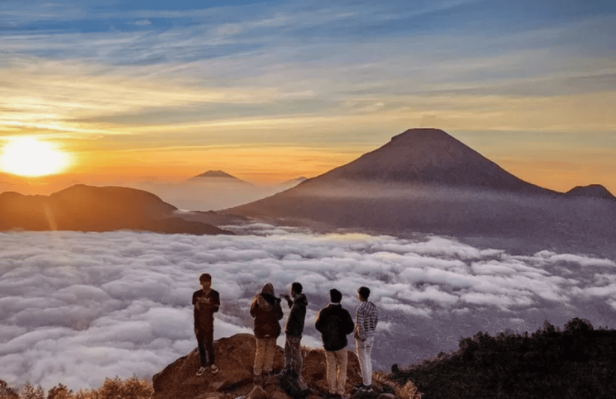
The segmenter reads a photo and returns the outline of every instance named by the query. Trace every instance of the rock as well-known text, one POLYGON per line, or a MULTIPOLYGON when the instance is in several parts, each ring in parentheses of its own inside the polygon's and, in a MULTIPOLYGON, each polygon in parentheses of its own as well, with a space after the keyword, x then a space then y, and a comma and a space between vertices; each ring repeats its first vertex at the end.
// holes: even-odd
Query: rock
POLYGON ((232 399, 232 396, 231 396, 227 394, 216 392, 210 392, 199 395, 194 399, 232 399))
MULTIPOLYGON (((288 395, 279 386, 280 376, 275 374, 264 376, 262 386, 253 385, 253 366, 256 347, 256 340, 252 334, 240 334, 215 341, 214 345, 219 373, 213 374, 207 369, 202 376, 195 376, 200 365, 198 353, 196 349, 170 364, 153 377, 154 393, 152 399, 234 399, 238 398, 249 399, 271 398, 276 399, 289 399, 288 395)), ((325 352, 321 349, 304 350, 304 368, 301 374, 311 391, 308 398, 317 399, 327 397, 326 363, 325 352)), ((394 382, 384 380, 380 381, 373 381, 374 392, 368 393, 355 392, 352 397, 356 399, 385 399, 392 398, 394 382)), ((356 355, 349 351, 348 357, 346 393, 350 394, 353 390, 352 386, 361 383, 359 363, 356 355)), ((417 399, 415 386, 408 382, 404 387, 397 387, 394 391, 404 393, 399 397, 417 399)), ((281 370, 284 362, 282 348, 276 347, 273 369, 274 373, 281 370)))
POLYGON ((254 387, 250 392, 247 397, 247 399, 268 399, 268 394, 264 389, 259 386, 254 386, 254 387))
POLYGON ((379 395, 377 399, 396 399, 396 396, 392 394, 388 393, 384 393, 380 395, 379 395))

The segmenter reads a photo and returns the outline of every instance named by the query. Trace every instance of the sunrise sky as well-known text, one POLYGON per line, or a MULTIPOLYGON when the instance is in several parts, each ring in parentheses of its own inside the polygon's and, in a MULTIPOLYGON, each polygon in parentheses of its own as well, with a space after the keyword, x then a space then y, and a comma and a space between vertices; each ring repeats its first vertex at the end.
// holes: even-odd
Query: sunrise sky
MULTIPOLYGON (((596 0, 517 0, 290 1, 34 0, 1 0, 0 5, 0 148, 26 135, 47 142, 70 155, 70 164, 60 175, 28 179, 29 184, 42 189, 75 181, 95 184, 146 180, 179 181, 211 169, 220 169, 249 181, 271 184, 300 176, 315 176, 386 143, 393 136, 411 127, 439 127, 520 177, 551 189, 566 191, 576 185, 599 183, 616 192, 616 2, 596 0)), ((5 174, 0 175, 0 191, 18 187, 24 179, 5 174)))

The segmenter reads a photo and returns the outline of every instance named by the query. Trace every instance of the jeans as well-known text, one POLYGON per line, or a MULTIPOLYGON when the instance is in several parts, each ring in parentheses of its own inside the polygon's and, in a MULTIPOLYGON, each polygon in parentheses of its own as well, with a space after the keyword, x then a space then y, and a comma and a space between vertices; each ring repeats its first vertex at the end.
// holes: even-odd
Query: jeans
POLYGON ((214 350, 213 339, 213 328, 209 329, 195 329, 196 339, 197 339, 200 361, 201 367, 206 367, 215 364, 214 350))
POLYGON ((363 341, 356 339, 356 351, 359 361, 364 386, 365 385, 371 385, 372 377, 372 371, 371 354, 373 346, 374 341, 374 337, 370 337, 363 341))
POLYGON ((285 362, 284 369, 287 370, 294 370, 297 374, 299 383, 302 388, 306 390, 307 386, 302 376, 303 361, 301 351, 301 347, 300 345, 302 337, 295 337, 287 335, 286 338, 284 352, 284 358, 285 362))
POLYGON ((345 348, 337 351, 325 351, 327 363, 327 378, 330 394, 338 394, 342 396, 344 395, 347 376, 347 368, 348 352, 345 348))
POLYGON ((276 338, 265 338, 261 339, 257 338, 256 341, 256 349, 254 365, 253 371, 255 376, 261 375, 262 371, 268 372, 272 372, 273 361, 276 348, 276 338))

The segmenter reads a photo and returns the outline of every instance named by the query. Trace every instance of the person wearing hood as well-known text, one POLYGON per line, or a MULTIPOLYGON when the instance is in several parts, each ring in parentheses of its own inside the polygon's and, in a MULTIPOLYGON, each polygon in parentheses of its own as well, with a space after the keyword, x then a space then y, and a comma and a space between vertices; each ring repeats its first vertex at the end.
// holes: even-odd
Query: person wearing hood
POLYGON ((284 295, 290 309, 290 313, 285 326, 286 339, 284 351, 285 366, 284 367, 285 371, 294 370, 304 386, 301 374, 303 363, 300 346, 303 332, 306 310, 308 303, 306 296, 302 294, 303 286, 298 282, 293 282, 291 288, 290 295, 284 295))
POLYGON ((281 300, 275 297, 273 285, 267 282, 263 287, 260 293, 255 296, 251 304, 250 313, 254 320, 254 332, 256 339, 256 352, 253 370, 255 382, 260 384, 263 381, 261 376, 263 371, 268 374, 272 372, 273 361, 276 347, 276 340, 281 333, 281 329, 279 321, 283 318, 283 312, 280 304, 281 300))
POLYGON ((349 312, 341 306, 342 293, 335 288, 330 291, 330 302, 328 306, 320 310, 317 316, 315 324, 316 329, 321 333, 326 356, 327 366, 327 378, 330 396, 345 398, 345 387, 347 376, 347 371, 348 351, 345 349, 348 343, 347 336, 354 331, 355 325, 349 312))

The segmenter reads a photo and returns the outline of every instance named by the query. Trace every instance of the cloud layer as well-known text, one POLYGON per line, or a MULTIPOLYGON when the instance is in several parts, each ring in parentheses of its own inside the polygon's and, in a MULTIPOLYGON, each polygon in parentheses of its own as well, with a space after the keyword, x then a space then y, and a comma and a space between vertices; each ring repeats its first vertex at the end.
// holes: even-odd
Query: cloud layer
POLYGON ((354 292, 363 284, 372 288, 372 299, 381 311, 374 357, 377 368, 389 368, 394 362, 405 364, 456 348, 458 339, 482 331, 535 331, 546 319, 559 326, 574 316, 588 318, 596 327, 608 325, 613 328, 616 321, 616 261, 543 251, 530 256, 514 256, 500 250, 479 249, 443 237, 429 236, 412 240, 359 234, 315 235, 295 229, 256 224, 234 229, 243 235, 206 237, 119 232, 111 233, 0 233, 0 309, 0 378, 17 385, 28 380, 48 388, 61 381, 72 388, 100 386, 105 377, 137 375, 148 378, 195 347, 190 300, 192 292, 198 289, 198 275, 204 271, 213 274, 213 287, 221 293, 222 307, 217 317, 215 338, 251 331, 252 321, 247 311, 251 298, 265 282, 273 282, 278 295, 295 280, 303 283, 309 302, 304 343, 315 347, 321 344, 312 323, 319 308, 326 305, 329 288, 338 288, 344 294, 343 305, 353 313, 358 305, 354 292))

